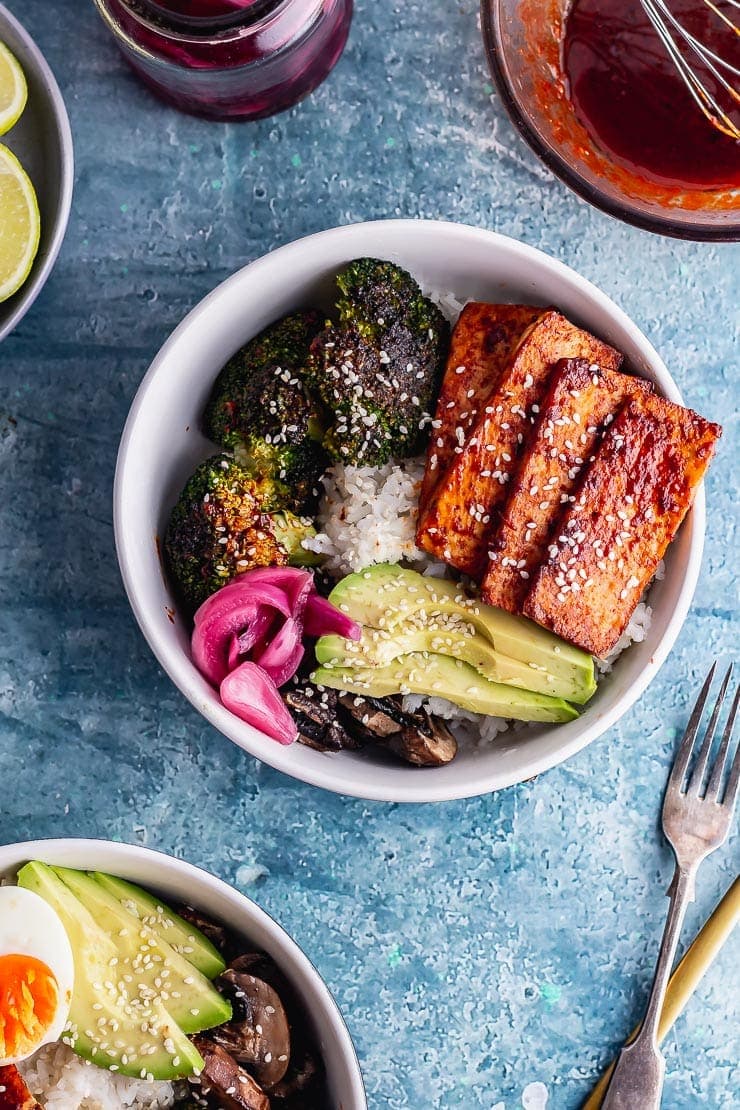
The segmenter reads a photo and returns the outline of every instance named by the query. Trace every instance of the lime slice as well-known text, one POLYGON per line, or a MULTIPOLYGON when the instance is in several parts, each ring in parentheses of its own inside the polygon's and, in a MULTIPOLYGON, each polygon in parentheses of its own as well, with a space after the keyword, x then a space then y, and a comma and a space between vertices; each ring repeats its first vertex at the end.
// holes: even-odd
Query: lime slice
POLYGON ((21 116, 27 100, 27 83, 22 69, 12 52, 0 41, 0 135, 4 134, 12 128, 21 116))
POLYGON ((4 301, 19 289, 28 276, 38 249, 40 233, 40 217, 37 199, 32 183, 15 155, 4 145, 0 144, 0 302, 4 301))

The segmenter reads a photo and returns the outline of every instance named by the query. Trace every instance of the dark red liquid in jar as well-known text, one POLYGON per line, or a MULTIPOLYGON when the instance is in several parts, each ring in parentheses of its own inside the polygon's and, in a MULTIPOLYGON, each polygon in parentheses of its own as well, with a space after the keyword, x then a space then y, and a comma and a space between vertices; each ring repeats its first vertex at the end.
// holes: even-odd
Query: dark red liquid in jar
POLYGON ((149 86, 163 98, 183 110, 218 119, 254 119, 286 109, 316 88, 327 76, 343 51, 352 17, 352 0, 211 0, 96 0, 130 65, 149 86))
MULTIPOLYGON (((563 48, 563 64, 575 113, 598 144, 619 162, 646 179, 678 189, 718 189, 740 187, 740 143, 715 129, 696 105, 638 0, 575 0, 566 20, 563 48)), ((740 66, 740 39, 700 0, 669 0, 670 10, 697 39, 736 66, 740 66)), ((728 93, 721 94, 711 75, 693 65, 737 124, 728 93)), ((729 16, 735 14, 725 5, 729 16)))
POLYGON ((242 13, 251 7, 262 4, 263 0, 151 0, 151 6, 155 7, 181 17, 207 20, 242 13))

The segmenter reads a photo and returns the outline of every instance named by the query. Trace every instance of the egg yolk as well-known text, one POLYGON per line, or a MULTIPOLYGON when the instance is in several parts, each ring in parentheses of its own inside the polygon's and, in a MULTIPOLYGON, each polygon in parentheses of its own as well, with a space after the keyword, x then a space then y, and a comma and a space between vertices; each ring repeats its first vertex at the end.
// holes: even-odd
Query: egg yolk
POLYGON ((43 1040, 56 1015, 59 1002, 59 989, 55 976, 46 964, 32 956, 18 954, 0 955, 0 1059, 21 1059, 34 1050, 43 1040))

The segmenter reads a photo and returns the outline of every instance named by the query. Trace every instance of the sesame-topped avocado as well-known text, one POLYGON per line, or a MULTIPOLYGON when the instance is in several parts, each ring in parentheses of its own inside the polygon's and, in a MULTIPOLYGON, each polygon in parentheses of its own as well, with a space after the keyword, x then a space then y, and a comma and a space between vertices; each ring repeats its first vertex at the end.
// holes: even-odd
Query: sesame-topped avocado
POLYGON ((18 873, 18 885, 35 892, 55 909, 70 940, 74 958, 75 980, 68 1025, 62 1039, 79 1055, 99 1065, 133 1077, 152 1079, 178 1079, 200 1072, 204 1060, 186 1034, 213 1027, 231 1019, 231 1005, 196 968, 141 919, 127 911, 115 897, 87 873, 31 861, 18 873))
POLYGON ((334 663, 341 667, 382 667, 398 656, 421 651, 439 653, 470 664, 491 681, 581 704, 587 702, 596 689, 593 658, 527 619, 490 606, 466 595, 459 583, 424 575, 394 564, 377 564, 342 579, 330 593, 330 601, 346 614, 363 625, 363 638, 357 643, 326 636, 318 641, 316 652, 319 663, 334 663))
POLYGON ((147 891, 136 885, 112 875, 97 872, 92 876, 96 882, 116 898, 128 912, 132 914, 168 943, 209 979, 213 979, 224 971, 226 964, 221 954, 202 933, 147 891))
POLYGON ((321 666, 310 676, 316 685, 376 698, 409 693, 444 698, 471 712, 487 715, 529 721, 560 723, 578 718, 578 710, 562 699, 487 680, 475 667, 444 654, 412 653, 400 656, 385 666, 343 667, 321 666))

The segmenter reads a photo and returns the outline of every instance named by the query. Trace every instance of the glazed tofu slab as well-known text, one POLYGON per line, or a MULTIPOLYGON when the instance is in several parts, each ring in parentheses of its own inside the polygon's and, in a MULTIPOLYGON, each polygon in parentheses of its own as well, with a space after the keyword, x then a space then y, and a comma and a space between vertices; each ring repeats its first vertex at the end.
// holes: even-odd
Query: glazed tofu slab
POLYGON ((443 383, 435 414, 435 425, 427 452, 427 460, 419 504, 423 507, 474 427, 486 398, 495 389, 524 333, 545 313, 546 309, 523 305, 470 302, 463 309, 453 332, 443 383))
POLYGON ((598 441, 626 401, 651 389, 648 383, 622 373, 602 368, 584 359, 564 359, 557 363, 550 378, 538 422, 526 444, 510 492, 502 510, 500 522, 488 540, 488 566, 482 584, 482 597, 490 604, 516 614, 520 612, 536 569, 546 556, 548 537, 564 506, 575 501, 573 492, 583 469, 590 461, 598 441))
POLYGON ((418 546, 479 581, 487 567, 488 535, 498 524, 498 513, 507 497, 522 445, 539 415, 539 407, 555 363, 564 358, 581 358, 606 370, 617 370, 623 360, 619 352, 571 323, 556 310, 548 310, 541 315, 520 340, 495 390, 487 397, 481 414, 466 441, 463 431, 459 451, 420 513, 416 541, 418 546))
POLYGON ((524 614, 593 655, 603 658, 613 649, 684 518, 714 452, 722 428, 691 411, 648 392, 629 401, 609 427, 583 477, 573 502, 569 502, 548 547, 547 560, 537 572, 523 607, 524 614))

